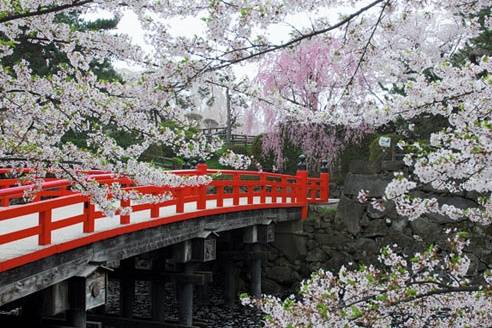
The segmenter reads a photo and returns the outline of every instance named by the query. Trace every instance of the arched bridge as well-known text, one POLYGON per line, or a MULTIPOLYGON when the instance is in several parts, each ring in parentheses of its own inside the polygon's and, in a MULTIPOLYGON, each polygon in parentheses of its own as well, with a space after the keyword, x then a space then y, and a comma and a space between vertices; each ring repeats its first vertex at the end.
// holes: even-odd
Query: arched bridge
MULTIPOLYGON (((241 231, 242 242, 252 244, 271 241, 272 225, 298 221, 307 218, 308 204, 328 202, 329 193, 329 173, 321 173, 319 178, 310 178, 305 170, 299 170, 295 176, 265 172, 209 169, 205 164, 198 164, 195 170, 171 171, 179 176, 213 175, 210 185, 177 187, 135 186, 131 179, 100 171, 83 172, 101 184, 120 183, 124 190, 156 195, 166 192, 173 196, 169 199, 155 202, 120 200, 122 208, 131 208, 130 212, 118 213, 109 217, 85 195, 71 190, 71 184, 68 180, 47 179, 38 188, 35 198, 27 203, 24 199, 25 192, 33 186, 7 177, 10 169, 0 169, 0 223, 0 311, 20 307, 29 320, 41 320, 46 326, 46 315, 66 313, 64 327, 86 327, 86 310, 105 302, 106 293, 101 297, 89 283, 99 276, 106 276, 105 268, 115 261, 120 262, 119 269, 110 273, 128 282, 143 277, 152 281, 171 277, 180 281, 180 321, 173 326, 191 327, 192 285, 207 283, 208 274, 194 272, 190 263, 215 260, 216 239, 233 231, 241 231), (143 271, 135 267, 135 256, 150 255, 152 271, 143 271), (33 301, 49 302, 49 309, 32 306, 33 301), (175 263, 179 268, 172 272, 161 264, 175 263)), ((122 281, 120 310, 122 315, 119 326, 129 326, 124 320, 131 320, 132 287, 125 289, 122 281)), ((248 254, 252 264, 253 295, 261 294, 261 261, 248 254)), ((141 325, 147 327, 163 327, 164 317, 159 311, 158 296, 153 304, 153 320, 141 325)), ((226 252, 234 258, 234 246, 226 252)), ((230 298, 234 298, 234 291, 229 291, 230 298)), ((233 262, 226 260, 224 266, 233 262)))

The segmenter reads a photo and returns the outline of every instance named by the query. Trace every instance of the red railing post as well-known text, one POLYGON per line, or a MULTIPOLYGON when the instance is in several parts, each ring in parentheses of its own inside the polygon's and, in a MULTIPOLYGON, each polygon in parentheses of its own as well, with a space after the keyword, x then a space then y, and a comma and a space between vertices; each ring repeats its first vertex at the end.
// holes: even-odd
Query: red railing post
POLYGON ((10 204, 10 200, 7 195, 6 197, 5 195, 5 197, 1 199, 0 206, 3 207, 8 207, 10 204))
POLYGON ((281 180, 281 187, 282 203, 287 203, 287 179, 286 177, 282 177, 281 180))
POLYGON ((301 219, 306 219, 308 216, 308 176, 306 158, 305 156, 301 154, 298 159, 297 168, 298 168, 296 176, 297 192, 296 203, 302 206, 301 213, 301 219))
POLYGON ((330 201, 329 200, 329 183, 330 181, 328 160, 323 160, 322 163, 320 175, 320 200, 326 202, 330 201))
MULTIPOLYGON (((197 209, 204 209, 206 208, 206 204, 207 186, 205 185, 203 186, 199 186, 198 188, 198 192, 197 209)), ((199 163, 196 167, 197 175, 206 175, 207 173, 208 168, 206 163, 199 163)))
POLYGON ((297 183, 298 193, 296 198, 296 202, 302 206, 301 217, 301 219, 306 219, 308 216, 307 191, 308 173, 306 170, 298 170, 296 175, 297 179, 297 183))
POLYGON ((247 200, 248 204, 253 204, 254 200, 254 180, 251 180, 247 187, 247 200))
POLYGON ((277 203, 277 184, 276 177, 271 183, 271 203, 277 203))
MULTIPOLYGON (((315 191, 315 185, 313 181, 308 177, 307 184, 307 200, 308 202, 312 200, 313 200, 313 191, 315 191)), ((316 198, 315 195, 314 198, 316 198)))
POLYGON ((232 181, 233 189, 233 204, 234 206, 238 206, 239 205, 240 195, 240 177, 239 173, 235 173, 234 172, 232 181))
POLYGON ((89 233, 94 232, 95 228, 95 205, 90 202, 90 200, 87 200, 84 204, 84 211, 85 219, 83 225, 83 232, 85 233, 89 233))
POLYGON ((308 173, 306 169, 306 157, 302 154, 299 158, 299 162, 297 165, 297 172, 296 176, 297 188, 297 196, 296 203, 302 206, 301 215, 301 219, 307 219, 308 204, 307 200, 308 196, 308 173))
POLYGON ((262 172, 260 178, 260 203, 263 204, 266 202, 266 193, 267 181, 265 173, 262 172))
POLYGON ((329 198, 329 173, 322 172, 321 174, 320 172, 320 200, 324 202, 328 202, 329 198))
POLYGON ((176 213, 183 213, 184 211, 184 195, 183 188, 178 188, 175 190, 176 206, 176 213))
MULTIPOLYGON (((153 203, 155 202, 151 203, 150 211, 151 213, 151 218, 158 218, 160 214, 160 203, 153 203)), ((159 192, 157 191, 152 191, 152 195, 155 196, 159 195, 159 192)))
POLYGON ((293 180, 295 181, 291 181, 289 185, 290 191, 291 202, 294 203, 298 202, 297 201, 297 179, 293 180))
POLYGON ((52 240, 51 237, 51 230, 52 210, 51 208, 44 211, 40 212, 39 213, 39 220, 40 232, 38 240, 38 244, 41 245, 46 245, 50 244, 52 240))
POLYGON ((217 199, 216 204, 217 207, 223 207, 224 191, 224 186, 220 185, 217 185, 216 188, 217 199))
MULTIPOLYGON (((128 214, 124 214, 123 216, 120 212, 120 224, 129 224, 130 222, 130 215, 128 214)), ((130 200, 128 199, 122 199, 120 202, 120 206, 121 208, 125 208, 130 207, 130 200)))
POLYGON ((159 203, 155 203, 151 205, 151 218, 158 218, 160 214, 160 207, 159 203))

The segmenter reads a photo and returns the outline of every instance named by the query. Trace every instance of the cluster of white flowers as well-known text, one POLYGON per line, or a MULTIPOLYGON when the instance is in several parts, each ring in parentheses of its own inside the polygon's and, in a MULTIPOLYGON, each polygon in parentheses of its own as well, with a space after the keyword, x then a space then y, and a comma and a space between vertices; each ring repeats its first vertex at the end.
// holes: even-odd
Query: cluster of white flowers
POLYGON ((473 284, 465 278, 470 265, 470 260, 462 251, 469 244, 465 233, 453 231, 453 236, 448 239, 450 251, 446 256, 439 255, 442 251, 436 246, 429 247, 425 252, 409 257, 401 255, 396 245, 386 247, 381 250, 379 261, 385 269, 362 265, 357 268, 342 267, 337 274, 322 270, 314 273, 310 279, 302 281, 299 298, 290 297, 284 300, 266 296, 260 299, 254 299, 245 295, 242 299, 243 304, 258 307, 267 314, 265 319, 267 327, 389 327, 395 325, 402 327, 481 327, 490 323, 492 319, 490 311, 492 300, 488 295, 492 290, 490 273, 485 274, 483 284, 473 284))
MULTIPOLYGON (((344 36, 344 43, 336 51, 343 57, 358 55, 351 74, 331 81, 340 93, 323 101, 318 107, 326 110, 310 111, 280 94, 272 94, 267 100, 290 122, 327 124, 359 128, 363 126, 380 127, 396 121, 409 122, 409 130, 415 130, 419 118, 437 116, 447 118, 448 128, 433 132, 427 143, 401 144, 408 153, 403 160, 408 167, 407 174, 398 173, 387 187, 383 200, 370 199, 366 190, 360 191, 357 198, 360 203, 370 201, 373 208, 384 209, 384 202, 393 201, 399 214, 414 220, 428 213, 437 213, 456 220, 468 219, 473 222, 487 224, 492 223, 492 164, 492 78, 492 60, 485 56, 457 65, 453 62, 453 56, 482 31, 479 20, 471 16, 490 4, 485 1, 452 0, 446 1, 378 0, 367 3, 351 2, 357 8, 367 7, 347 24, 340 23, 342 29, 325 36, 319 36, 319 42, 326 42, 333 37, 344 36), (423 184, 436 192, 478 194, 477 207, 464 209, 448 204, 440 204, 435 196, 416 192, 423 184), (395 86, 405 92, 392 92, 395 86), (429 78, 429 72, 436 78, 429 78)), ((391 326, 414 327, 476 327, 487 326, 492 322, 490 286, 470 286, 465 276, 471 262, 461 250, 464 243, 461 236, 449 241, 456 246, 450 254, 442 255, 435 246, 424 252, 402 261, 392 248, 385 248, 381 257, 382 262, 389 265, 387 274, 371 267, 359 271, 343 269, 336 275, 321 271, 302 286, 300 299, 288 299, 283 302, 270 298, 252 302, 267 313, 267 327, 386 327, 391 326)), ((295 35, 312 32, 327 20, 315 20, 312 29, 294 31, 295 35)), ((327 1, 324 6, 334 8, 339 1, 327 1)), ((300 1, 298 6, 303 6, 308 1, 300 1)), ((484 23, 490 29, 490 19, 484 23)), ((310 0, 311 5, 321 3, 310 0)))
MULTIPOLYGON (((129 37, 105 31, 82 30, 76 31, 68 24, 57 18, 58 14, 75 10, 81 15, 100 10, 106 10, 120 17, 125 9, 134 10, 150 31, 148 14, 173 15, 178 13, 167 11, 168 7, 148 0, 116 1, 90 1, 36 0, 32 1, 1 1, 0 6, 0 33, 2 37, 0 53, 0 150, 1 166, 23 167, 27 165, 36 169, 35 177, 41 179, 50 167, 63 168, 57 175, 77 183, 73 178, 78 171, 90 168, 98 168, 130 176, 138 183, 161 185, 166 182, 177 187, 184 179, 134 164, 150 146, 163 146, 172 148, 179 157, 207 159, 223 146, 220 138, 211 138, 199 133, 190 133, 183 114, 185 93, 191 76, 195 74, 193 62, 187 65, 168 58, 176 58, 179 47, 169 47, 167 54, 162 57, 146 58, 140 48, 131 43, 129 37), (53 46, 70 60, 68 64, 62 64, 55 68, 53 74, 39 77, 25 59, 8 65, 4 61, 20 42, 30 42, 45 46, 53 46), (92 63, 106 61, 109 57, 147 68, 138 79, 130 79, 121 82, 98 79, 94 72, 89 69, 92 63), (114 136, 119 133, 128 133, 139 139, 124 147, 118 144, 114 136), (78 146, 66 141, 65 134, 74 132, 86 138, 87 145, 78 146), (164 123, 170 120, 178 122, 177 128, 168 128, 164 123), (108 134, 108 125, 112 131, 108 134)), ((203 75, 204 79, 212 77, 211 73, 203 75)))
POLYGON ((405 194, 409 191, 414 189, 417 185, 416 183, 407 179, 403 174, 404 173, 398 172, 400 173, 395 173, 395 178, 386 186, 385 193, 385 197, 388 199, 394 199, 400 196, 405 194))
POLYGON ((366 203, 368 201, 368 197, 369 191, 367 190, 360 190, 357 196, 357 198, 358 202, 362 203, 366 203))
MULTIPOLYGON (((456 219, 465 218, 478 223, 492 223, 492 77, 492 61, 486 56, 459 66, 451 63, 453 56, 479 34, 482 28, 480 18, 471 16, 490 6, 490 0, 374 0, 369 2, 352 0, 288 0, 172 1, 137 0, 119 1, 22 0, 0 2, 0 60, 7 58, 21 40, 54 47, 71 62, 59 66, 51 76, 37 76, 28 62, 21 60, 10 66, 0 64, 0 156, 5 166, 34 168, 33 177, 42 178, 51 166, 57 168, 54 175, 80 184, 77 173, 85 169, 98 168, 129 176, 139 184, 168 185, 207 183, 206 177, 189 180, 165 174, 148 164, 138 163, 142 153, 152 145, 171 147, 183 157, 207 159, 221 145, 199 134, 192 138, 186 126, 171 129, 162 123, 169 120, 184 122, 183 111, 191 85, 216 81, 218 70, 229 74, 228 66, 240 62, 257 59, 276 50, 295 46, 308 37, 313 41, 326 42, 334 37, 343 39, 336 51, 338 58, 355 58, 333 81, 324 81, 338 92, 330 97, 321 95, 320 111, 308 111, 278 94, 267 95, 266 101, 290 122, 338 126, 356 129, 363 127, 376 128, 397 121, 414 121, 424 116, 439 116, 447 119, 449 128, 433 133, 427 145, 413 144, 405 158, 411 176, 397 175, 386 189, 386 201, 394 201, 399 213, 414 219, 428 212, 440 213, 456 219), (57 14, 76 9, 81 14, 102 9, 120 16, 126 10, 133 10, 148 33, 148 40, 157 51, 148 57, 126 37, 98 31, 76 31, 57 18, 57 14), (120 82, 99 80, 89 68, 91 63, 105 61, 107 57, 142 66, 144 73, 137 79, 120 82), (418 197, 410 194, 421 184, 427 184, 437 191, 478 193, 483 200, 474 208, 463 209, 440 205, 435 198, 418 197), (313 14, 312 24, 292 29, 292 39, 282 45, 270 43, 268 37, 271 27, 297 12, 313 14), (206 30, 204 36, 184 37, 171 35, 167 21, 184 16, 201 17, 206 30), (115 132, 130 133, 142 141, 123 148, 106 132, 109 125, 115 132), (338 6, 355 8, 352 15, 341 15, 338 24, 318 13, 336 11, 338 6), (71 131, 87 137, 88 147, 78 147, 62 137, 71 131)), ((490 292, 449 284, 450 272, 461 277, 468 264, 466 260, 441 259, 434 248, 409 262, 425 264, 418 272, 408 271, 389 248, 381 260, 392 265, 389 274, 371 267, 358 271, 342 271, 343 278, 321 271, 303 286, 303 303, 290 298, 281 305, 276 298, 269 298, 259 306, 269 314, 268 326, 317 327, 390 326, 395 318, 407 318, 402 325, 413 327, 482 327, 492 323, 490 292), (445 303, 448 316, 436 315, 442 308, 445 303)), ((87 186, 87 193, 105 207, 112 208, 105 195, 108 190, 87 186)), ((237 168, 250 166, 247 158, 227 153, 222 163, 237 168)), ((308 92, 314 93, 314 84, 307 83, 308 92)), ((490 30, 491 19, 482 21, 490 30)), ((363 192, 358 198, 368 198, 363 192)))
POLYGON ((132 208, 129 206, 122 206, 121 200, 126 200, 141 203, 159 203, 171 199, 171 194, 164 191, 158 194, 141 193, 137 190, 128 189, 130 190, 123 189, 119 183, 113 183, 109 185, 101 185, 97 182, 93 180, 89 180, 84 183, 75 185, 74 190, 81 192, 81 194, 91 197, 92 202, 98 205, 99 209, 104 212, 106 216, 113 216, 118 213, 122 215, 128 215, 132 212, 132 208))
POLYGON ((224 166, 228 166, 233 168, 236 169, 240 169, 244 170, 250 167, 252 162, 251 158, 249 156, 241 154, 237 154, 235 153, 231 150, 227 150, 226 153, 219 158, 219 163, 224 166))

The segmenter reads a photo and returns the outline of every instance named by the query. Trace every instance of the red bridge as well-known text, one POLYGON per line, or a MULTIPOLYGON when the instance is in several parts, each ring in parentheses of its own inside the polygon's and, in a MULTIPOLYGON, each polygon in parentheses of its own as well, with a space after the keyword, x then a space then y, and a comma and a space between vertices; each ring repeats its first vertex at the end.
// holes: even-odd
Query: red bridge
MULTIPOLYGON (((109 218, 84 195, 71 190, 71 182, 66 180, 46 179, 33 200, 26 203, 23 194, 33 186, 20 184, 17 179, 0 178, 0 265, 0 306, 14 304, 27 296, 80 275, 82 269, 110 261, 126 259, 174 245, 174 261, 180 263, 186 263, 197 258, 196 254, 189 255, 192 248, 196 251, 196 244, 186 243, 191 240, 207 240, 210 234, 243 228, 244 241, 257 242, 261 239, 261 227, 283 222, 307 218, 308 204, 329 202, 329 173, 321 173, 319 178, 309 178, 306 171, 300 169, 295 176, 290 175, 251 171, 217 170, 208 169, 205 164, 198 164, 196 170, 183 170, 170 172, 181 176, 212 175, 213 179, 209 185, 176 188, 152 186, 136 186, 131 179, 100 171, 90 171, 84 172, 100 184, 111 184, 116 182, 124 186, 123 190, 155 195, 166 193, 172 195, 171 199, 156 203, 122 200, 120 206, 132 208, 129 214, 117 213, 109 218)), ((85 318, 79 310, 79 316, 71 320, 73 328, 85 326, 85 318)), ((190 314, 185 313, 181 322, 185 327, 190 325, 190 314)), ((11 169, 0 169, 0 175, 6 176, 11 169)), ((85 304, 83 310, 91 308, 85 304)))

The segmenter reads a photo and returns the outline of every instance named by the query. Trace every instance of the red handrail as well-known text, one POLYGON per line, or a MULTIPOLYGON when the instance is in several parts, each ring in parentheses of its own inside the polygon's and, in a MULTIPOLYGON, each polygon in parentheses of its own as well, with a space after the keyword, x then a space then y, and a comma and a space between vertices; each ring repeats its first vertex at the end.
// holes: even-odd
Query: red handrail
MULTIPOLYGON (((22 199, 24 196, 24 192, 31 190, 35 186, 31 183, 25 183, 19 186, 19 182, 15 179, 0 179, 0 207, 9 206, 12 199, 22 199), (7 184, 11 187, 1 188, 3 180, 8 180, 7 184)), ((72 181, 61 179, 46 178, 48 179, 39 186, 40 189, 36 196, 35 200, 41 200, 42 197, 53 197, 62 196, 74 193, 69 189, 72 185, 72 181)), ((133 184, 133 181, 125 177, 119 177, 112 173, 99 173, 95 174, 96 171, 85 171, 91 174, 87 174, 87 178, 91 178, 101 184, 108 184, 116 182, 127 185, 133 184)))
POLYGON ((0 246, 26 238, 37 236, 38 244, 47 248, 0 262, 0 272, 56 253, 65 251, 100 240, 150 227, 209 215, 246 210, 279 207, 301 207, 301 219, 306 219, 309 203, 327 202, 329 195, 329 177, 327 173, 321 173, 319 178, 308 178, 307 171, 299 171, 295 176, 268 172, 222 170, 208 169, 205 164, 199 164, 196 170, 181 170, 168 172, 183 175, 192 175, 221 174, 208 185, 175 187, 135 186, 131 179, 99 171, 88 173, 99 183, 125 182, 126 190, 136 190, 142 193, 158 195, 166 192, 172 195, 171 199, 156 203, 133 203, 124 199, 120 201, 121 207, 130 207, 133 212, 150 210, 150 218, 144 222, 130 224, 132 219, 129 213, 120 214, 119 225, 103 231, 97 231, 95 223, 108 218, 91 203, 88 197, 70 190, 71 182, 67 180, 57 180, 44 182, 39 193, 49 199, 38 197, 26 204, 10 206, 10 200, 20 196, 33 185, 24 185, 0 189, 0 201, 8 199, 7 207, 0 208, 0 246), (52 238, 55 231, 82 223, 82 237, 64 243, 52 244, 52 238), (37 226, 2 233, 2 225, 6 226, 8 220, 21 220, 26 216, 35 214, 38 218, 37 226), (53 220, 53 210, 76 204, 83 204, 83 213, 62 219, 53 220), (160 209, 174 206, 174 215, 160 216, 160 209), (185 204, 196 203, 196 210, 187 213, 185 204), (230 202, 226 207, 225 201, 230 202))

